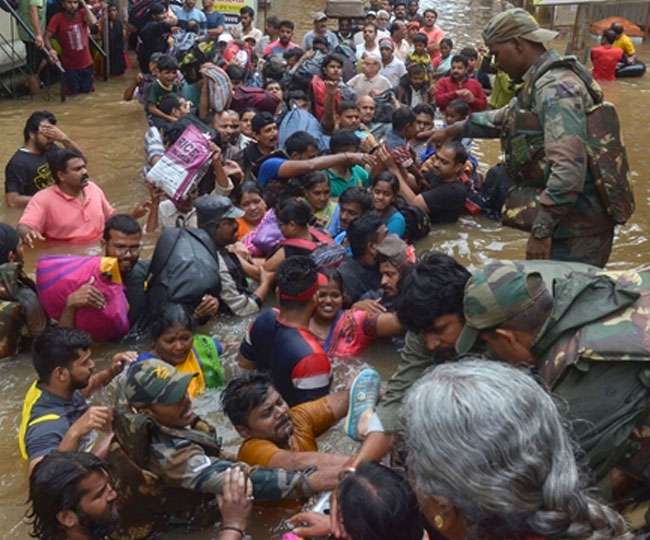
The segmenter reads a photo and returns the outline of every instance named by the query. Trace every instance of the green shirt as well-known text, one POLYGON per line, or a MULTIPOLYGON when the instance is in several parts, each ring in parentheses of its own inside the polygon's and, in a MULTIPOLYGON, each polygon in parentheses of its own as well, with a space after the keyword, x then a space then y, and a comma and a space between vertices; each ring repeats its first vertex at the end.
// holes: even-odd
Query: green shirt
POLYGON ((178 87, 175 85, 171 85, 171 87, 165 88, 157 78, 149 87, 147 95, 147 103, 152 105, 158 106, 161 102, 167 95, 174 94, 178 94, 178 87))
MULTIPOLYGON (((30 13, 30 9, 33 5, 38 8, 38 12, 41 31, 43 35, 46 33, 46 9, 43 0, 20 0, 18 4, 18 12, 21 17, 27 26, 36 34, 35 30, 33 27, 30 13)), ((27 42, 33 42, 33 40, 19 24, 18 27, 18 33, 21 40, 27 42)))
POLYGON ((369 182, 369 176, 367 171, 362 167, 358 165, 355 165, 351 168, 349 177, 347 179, 339 176, 336 173, 329 169, 325 170, 327 176, 330 184, 330 193, 332 197, 338 197, 347 189, 351 187, 360 187, 367 186, 369 182))

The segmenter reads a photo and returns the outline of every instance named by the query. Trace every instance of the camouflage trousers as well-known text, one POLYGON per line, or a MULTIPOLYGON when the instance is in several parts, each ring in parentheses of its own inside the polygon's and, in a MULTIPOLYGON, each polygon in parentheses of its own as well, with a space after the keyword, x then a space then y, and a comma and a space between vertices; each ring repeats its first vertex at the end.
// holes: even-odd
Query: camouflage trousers
POLYGON ((589 236, 579 236, 567 238, 553 238, 552 242, 550 259, 555 260, 569 262, 578 262, 588 264, 599 267, 604 267, 608 261, 612 248, 614 232, 613 226, 609 231, 597 235, 589 236))

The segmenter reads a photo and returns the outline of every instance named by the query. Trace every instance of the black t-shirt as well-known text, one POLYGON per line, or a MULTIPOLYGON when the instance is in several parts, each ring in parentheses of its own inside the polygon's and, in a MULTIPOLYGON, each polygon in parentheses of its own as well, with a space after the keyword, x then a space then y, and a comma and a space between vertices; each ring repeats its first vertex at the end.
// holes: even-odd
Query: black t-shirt
POLYGON ((165 53, 168 48, 167 38, 171 29, 171 25, 165 22, 152 21, 145 24, 139 34, 139 38, 141 42, 138 49, 139 57, 143 62, 148 62, 153 53, 158 52, 165 53))
POLYGON ((430 218, 432 223, 451 223, 455 222, 464 210, 464 206, 467 193, 467 187, 459 180, 449 183, 444 183, 434 178, 430 180, 433 188, 422 193, 422 196, 427 205, 430 218))
POLYGON ((381 276, 376 265, 370 267, 361 265, 355 258, 348 258, 339 266, 338 270, 343 282, 344 294, 347 303, 351 304, 360 299, 363 294, 371 290, 379 289, 381 284, 381 276))
POLYGON ((47 153, 43 154, 36 154, 21 148, 15 152, 15 153, 7 164, 5 170, 5 193, 17 193, 20 195, 31 196, 35 195, 38 191, 47 187, 53 183, 52 175, 47 160, 47 153))

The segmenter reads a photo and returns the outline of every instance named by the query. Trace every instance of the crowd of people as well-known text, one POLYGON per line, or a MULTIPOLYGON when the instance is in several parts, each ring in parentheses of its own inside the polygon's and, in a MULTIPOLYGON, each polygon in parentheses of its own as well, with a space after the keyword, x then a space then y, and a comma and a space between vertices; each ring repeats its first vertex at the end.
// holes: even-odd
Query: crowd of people
MULTIPOLYGON (((522 8, 497 13, 483 30, 484 49, 454 43, 437 24, 437 11, 410 1, 371 0, 364 20, 341 19, 336 30, 321 11, 299 45, 292 20, 267 17, 264 31, 255 27, 255 11, 244 6, 238 24, 229 26, 210 0, 136 4, 127 18, 140 71, 123 93, 126 100, 140 100, 146 123, 142 177, 147 196, 128 213, 118 212, 89 174, 89 157, 50 111, 36 111, 25 121, 24 144, 6 165, 6 205, 23 210, 16 226, 0 223, 2 357, 12 356, 29 345, 36 375, 25 396, 18 436, 20 453, 29 466, 29 520, 33 537, 55 539, 146 538, 174 527, 199 528, 219 524, 219 540, 240 540, 253 525, 252 503, 280 506, 295 514, 278 527, 285 538, 509 540, 630 538, 648 528, 639 509, 648 500, 650 386, 647 375, 650 286, 646 273, 606 273, 616 227, 628 221, 635 207, 616 112, 584 65, 549 48, 557 33, 543 28, 522 8), (416 255, 416 243, 437 228, 480 213, 529 234, 523 260, 491 262, 473 272, 435 249, 416 255), (373 367, 360 368, 339 389, 333 386, 334 367, 361 356, 373 342, 400 353, 399 365, 385 382, 373 367), (225 316, 252 318, 233 367, 226 365, 221 339, 207 334, 206 325, 225 316), (52 242, 101 245, 101 256, 48 256, 38 260, 34 281, 24 272, 24 251, 52 242), (243 440, 234 456, 223 449, 216 427, 193 410, 193 400, 207 393, 243 440), (503 160, 486 171, 479 168, 473 139, 502 138, 503 160), (353 453, 320 449, 318 438, 338 424, 356 445, 353 453), (92 342, 119 343, 108 368, 96 371, 92 342), (158 238, 150 260, 141 259, 144 234, 158 238), (110 385, 112 403, 90 404, 91 395, 110 385), (304 502, 321 497, 314 510, 302 511, 304 502), (182 171, 183 189, 171 181, 182 171)), ((30 54, 56 57, 51 39, 64 32, 60 57, 70 93, 89 92, 93 84, 87 35, 95 23, 94 4, 63 0, 63 11, 37 27, 43 6, 30 0, 34 38, 30 54)))

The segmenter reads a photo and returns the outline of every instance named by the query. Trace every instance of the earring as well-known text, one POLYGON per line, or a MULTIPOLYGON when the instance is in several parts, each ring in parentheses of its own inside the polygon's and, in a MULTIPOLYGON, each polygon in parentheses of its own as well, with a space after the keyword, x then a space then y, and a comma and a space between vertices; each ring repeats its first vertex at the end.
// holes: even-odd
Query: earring
POLYGON ((444 520, 442 516, 440 515, 436 515, 434 518, 434 525, 436 529, 440 530, 443 528, 444 524, 444 520))

